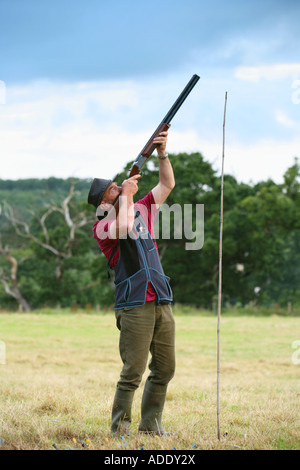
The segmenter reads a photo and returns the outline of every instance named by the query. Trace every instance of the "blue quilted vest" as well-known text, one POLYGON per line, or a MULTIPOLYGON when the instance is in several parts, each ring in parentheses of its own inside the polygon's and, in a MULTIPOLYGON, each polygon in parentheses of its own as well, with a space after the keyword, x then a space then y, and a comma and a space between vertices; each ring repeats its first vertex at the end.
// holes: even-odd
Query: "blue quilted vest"
POLYGON ((131 233, 132 237, 128 234, 126 238, 120 238, 117 246, 119 249, 119 260, 114 268, 115 274, 115 309, 121 309, 131 307, 135 307, 144 305, 146 301, 146 295, 148 282, 151 282, 156 293, 156 301, 159 305, 171 303, 173 299, 172 291, 169 282, 170 278, 165 275, 153 240, 149 232, 146 224, 139 211, 136 210, 134 228, 131 233))

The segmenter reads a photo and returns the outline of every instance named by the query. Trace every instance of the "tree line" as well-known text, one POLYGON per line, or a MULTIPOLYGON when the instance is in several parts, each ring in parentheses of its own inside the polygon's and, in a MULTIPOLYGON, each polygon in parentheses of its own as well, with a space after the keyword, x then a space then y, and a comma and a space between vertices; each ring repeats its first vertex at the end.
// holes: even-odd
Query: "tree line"
MULTIPOLYGON (((0 181, 0 308, 26 311, 41 307, 101 306, 112 306, 114 302, 114 289, 113 278, 107 279, 107 262, 92 235, 92 228, 96 218, 94 208, 86 203, 91 181, 82 179, 70 179, 49 178, 41 180, 36 179, 0 181)), ((222 300, 230 305, 269 305, 273 303, 285 306, 289 303, 300 306, 300 163, 295 159, 294 164, 284 173, 281 185, 270 180, 249 184, 238 182, 232 175, 226 174, 224 178, 223 265, 222 286, 222 300)), ((204 204, 204 244, 200 250, 186 250, 184 245, 192 240, 178 239, 174 234, 175 226, 171 223, 170 239, 156 239, 165 272, 170 276, 175 302, 211 309, 215 305, 218 288, 219 229, 220 215, 220 177, 209 162, 199 153, 170 155, 177 184, 166 202, 171 206, 178 203, 182 208, 187 204, 194 208, 199 204, 204 204)), ((158 162, 153 157, 144 169, 136 199, 142 197, 158 183, 158 162)), ((131 161, 116 178, 118 185, 127 177, 131 161)), ((194 212, 193 226, 197 223, 194 212)))

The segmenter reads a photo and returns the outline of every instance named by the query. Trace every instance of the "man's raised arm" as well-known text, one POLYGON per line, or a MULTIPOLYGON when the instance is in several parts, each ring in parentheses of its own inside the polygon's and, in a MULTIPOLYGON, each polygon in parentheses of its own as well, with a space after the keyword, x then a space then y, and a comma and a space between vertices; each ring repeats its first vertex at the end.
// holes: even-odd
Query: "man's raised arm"
POLYGON ((158 144, 157 148, 157 152, 159 161, 159 181, 158 185, 153 188, 152 192, 156 205, 162 205, 169 195, 175 185, 175 180, 173 171, 172 166, 167 156, 166 152, 166 148, 168 133, 168 131, 160 132, 160 135, 153 141, 158 144))

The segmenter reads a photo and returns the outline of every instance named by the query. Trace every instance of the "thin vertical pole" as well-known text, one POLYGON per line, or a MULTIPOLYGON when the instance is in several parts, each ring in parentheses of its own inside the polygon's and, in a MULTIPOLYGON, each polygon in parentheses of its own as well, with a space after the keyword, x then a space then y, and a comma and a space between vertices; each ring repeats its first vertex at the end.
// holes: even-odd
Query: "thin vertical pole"
POLYGON ((217 333, 217 430, 218 438, 220 441, 220 434, 221 436, 220 427, 220 331, 221 309, 222 280, 222 251, 223 229, 223 198, 224 176, 224 167, 225 145, 225 124, 226 118, 227 96, 227 91, 225 94, 224 115, 223 122, 223 135, 222 158, 221 187, 221 197, 220 220, 220 229, 219 252, 219 275, 218 298, 218 310, 217 333))

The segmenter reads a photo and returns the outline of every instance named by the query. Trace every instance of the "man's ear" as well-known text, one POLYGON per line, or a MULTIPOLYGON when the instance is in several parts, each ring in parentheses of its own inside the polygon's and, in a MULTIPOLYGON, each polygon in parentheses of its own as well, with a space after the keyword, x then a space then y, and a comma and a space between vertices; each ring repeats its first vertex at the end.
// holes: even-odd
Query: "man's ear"
POLYGON ((111 206, 111 204, 104 202, 106 201, 101 201, 101 202, 99 206, 101 210, 108 210, 111 206))
POLYGON ((98 218, 101 218, 106 217, 110 209, 110 204, 106 203, 105 201, 101 201, 101 202, 97 208, 96 214, 98 218))

